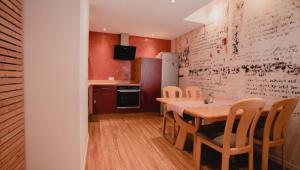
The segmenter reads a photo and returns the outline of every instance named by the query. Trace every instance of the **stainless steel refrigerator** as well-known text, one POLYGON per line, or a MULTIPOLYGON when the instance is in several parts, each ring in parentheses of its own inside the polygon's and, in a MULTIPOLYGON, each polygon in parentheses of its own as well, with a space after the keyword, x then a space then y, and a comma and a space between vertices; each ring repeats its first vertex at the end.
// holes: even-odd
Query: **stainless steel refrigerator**
POLYGON ((179 66, 179 62, 178 55, 175 53, 165 52, 161 52, 155 57, 162 59, 162 71, 161 88, 162 88, 161 91, 162 93, 162 89, 167 86, 178 86, 178 82, 179 66))

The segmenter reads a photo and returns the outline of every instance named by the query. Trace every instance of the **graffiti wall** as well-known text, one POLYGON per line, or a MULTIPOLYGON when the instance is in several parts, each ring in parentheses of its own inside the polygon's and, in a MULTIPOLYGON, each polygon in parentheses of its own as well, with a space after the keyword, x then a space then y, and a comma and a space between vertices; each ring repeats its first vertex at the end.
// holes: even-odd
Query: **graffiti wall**
MULTIPOLYGON (((176 50, 179 54, 180 66, 180 72, 179 85, 183 88, 189 85, 196 85, 200 86, 205 94, 212 92, 217 96, 228 97, 234 99, 238 99, 252 97, 262 97, 266 99, 269 104, 281 98, 294 97, 300 97, 300 0, 253 0, 249 1, 243 0, 215 0, 205 8, 207 13, 214 13, 215 8, 219 10, 217 17, 213 17, 202 26, 175 39, 176 50)), ((287 139, 288 159, 291 166, 300 167, 300 156, 296 157, 300 152, 300 119, 300 107, 299 104, 290 121, 287 129, 288 133, 287 139)), ((276 150, 273 154, 277 155, 276 150)))

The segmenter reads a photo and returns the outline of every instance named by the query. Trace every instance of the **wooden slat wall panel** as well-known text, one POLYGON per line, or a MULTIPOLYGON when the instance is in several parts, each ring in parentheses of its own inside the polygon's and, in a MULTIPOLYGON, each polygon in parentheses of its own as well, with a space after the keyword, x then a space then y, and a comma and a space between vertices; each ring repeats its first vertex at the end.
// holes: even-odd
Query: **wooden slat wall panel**
POLYGON ((2 137, 7 134, 11 132, 18 127, 22 125, 23 125, 24 121, 23 123, 23 120, 20 120, 16 122, 10 126, 2 130, 0 130, 0 137, 2 137))
POLYGON ((9 8, 15 12, 17 16, 18 15, 21 16, 21 10, 20 6, 17 6, 15 2, 14 4, 11 0, 2 0, 0 1, 4 4, 9 8))
POLYGON ((23 82, 23 78, 13 77, 15 78, 0 78, 0 85, 15 84, 22 84, 23 82))
POLYGON ((16 169, 25 170, 25 142, 24 113, 24 107, 23 62, 23 0, 0 0, 0 169, 16 169))
POLYGON ((18 40, 22 40, 22 35, 19 34, 13 30, 9 28, 4 26, 5 25, 0 25, 0 32, 5 33, 3 34, 9 35, 9 36, 14 38, 18 40))
MULTIPOLYGON (((22 35, 22 29, 18 27, 9 21, 5 19, 0 16, 0 22, 2 26, 3 24, 3 26, 8 28, 14 32, 20 35, 22 35)), ((14 35, 13 33, 12 36, 14 35)))
POLYGON ((11 64, 22 65, 22 60, 18 59, 19 58, 14 58, 5 56, 1 56, 0 54, 0 63, 6 63, 11 64))
POLYGON ((21 41, 15 38, 10 36, 10 35, 5 34, 1 32, 0 33, 0 39, 4 40, 5 41, 9 42, 15 45, 20 46, 22 45, 21 41))
POLYGON ((15 51, 12 51, 7 49, 1 48, 1 45, 0 48, 0 55, 2 56, 6 56, 16 58, 22 58, 23 56, 21 55, 23 54, 15 51))
POLYGON ((6 120, 2 123, 0 125, 0 130, 2 130, 8 127, 16 122, 20 120, 23 120, 24 118, 24 114, 22 113, 18 115, 6 120))
POLYGON ((21 25, 22 21, 21 15, 20 15, 15 11, 11 8, 10 8, 7 6, 11 4, 9 3, 6 4, 2 1, 4 0, 1 0, 0 3, 0 8, 10 16, 20 23, 21 25))
MULTIPOLYGON (((13 152, 17 146, 22 145, 22 144, 24 141, 24 137, 20 137, 20 138, 15 141, 16 142, 11 143, 11 145, 8 145, 7 148, 2 149, 0 149, 4 151, 0 152, 0 160, 3 160, 5 156, 6 157, 10 152, 13 152)), ((22 134, 21 132, 20 134, 22 134)))
POLYGON ((1 3, 0 6, 0 15, 5 19, 13 24, 19 28, 22 28, 22 22, 19 22, 21 21, 17 19, 19 18, 15 18, 12 11, 7 8, 6 7, 6 6, 1 3))
POLYGON ((16 91, 12 91, 0 93, 0 100, 5 99, 12 97, 19 96, 23 94, 23 90, 14 90, 16 91))
POLYGON ((6 150, 12 145, 16 143, 20 140, 24 140, 24 131, 23 131, 19 133, 8 140, 7 142, 0 146, 0 153, 6 152, 4 151, 6 150))
POLYGON ((23 76, 23 72, 11 71, 0 71, 0 77, 4 78, 13 77, 22 77, 23 76))

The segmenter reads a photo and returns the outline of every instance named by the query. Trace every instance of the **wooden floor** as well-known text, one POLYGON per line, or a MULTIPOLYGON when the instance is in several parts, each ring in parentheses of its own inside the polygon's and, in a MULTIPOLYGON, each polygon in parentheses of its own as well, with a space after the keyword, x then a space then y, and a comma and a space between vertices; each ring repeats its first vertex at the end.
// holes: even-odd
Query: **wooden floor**
MULTIPOLYGON (((153 170, 157 169, 166 170, 185 170, 194 169, 194 163, 192 157, 192 153, 187 151, 181 151, 177 149, 167 140, 161 135, 162 118, 156 115, 157 113, 140 113, 136 114, 122 114, 116 115, 112 114, 99 116, 90 118, 89 127, 89 136, 90 134, 86 168, 88 170, 110 170, 114 169, 121 170, 142 170, 146 169, 153 170)), ((207 167, 214 169, 220 169, 220 155, 212 150, 208 150, 204 148, 202 154, 205 159, 203 162, 209 164, 202 169, 208 169, 207 167)), ((245 158, 236 158, 231 169, 247 169, 247 157, 245 158)), ((271 164, 271 169, 279 169, 278 167, 271 164)), ((255 162, 256 167, 260 167, 260 163, 255 162)), ((187 146, 188 150, 192 151, 191 147, 187 146)))
POLYGON ((153 169, 193 169, 194 167, 192 157, 190 153, 180 151, 174 148, 161 134, 161 129, 162 119, 154 113, 152 114, 143 114, 138 114, 106 115, 100 116, 89 123, 89 133, 90 137, 87 160, 87 170, 93 170, 120 169, 134 170, 153 169))

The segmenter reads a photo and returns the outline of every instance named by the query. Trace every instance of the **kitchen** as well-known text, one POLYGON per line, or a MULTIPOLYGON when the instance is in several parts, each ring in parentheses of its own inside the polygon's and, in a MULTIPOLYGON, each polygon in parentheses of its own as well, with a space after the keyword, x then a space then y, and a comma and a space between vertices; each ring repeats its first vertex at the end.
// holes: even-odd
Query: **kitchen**
POLYGON ((114 113, 147 112, 157 112, 160 110, 160 106, 156 99, 156 98, 161 96, 161 87, 172 85, 178 85, 178 57, 175 53, 171 53, 171 41, 167 40, 144 37, 131 36, 127 34, 114 34, 94 32, 90 32, 90 51, 89 74, 90 78, 89 83, 89 112, 91 115, 96 114, 114 113), (108 39, 116 38, 115 39, 114 43, 108 45, 103 43, 110 41, 108 39), (111 64, 104 67, 105 62, 115 63, 116 67, 111 64), (104 45, 109 47, 104 49, 104 45), (136 55, 144 55, 140 56, 136 57, 136 55), (147 50, 150 48, 152 51, 147 50))

